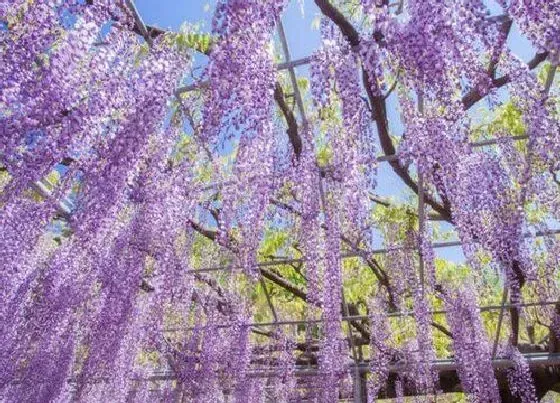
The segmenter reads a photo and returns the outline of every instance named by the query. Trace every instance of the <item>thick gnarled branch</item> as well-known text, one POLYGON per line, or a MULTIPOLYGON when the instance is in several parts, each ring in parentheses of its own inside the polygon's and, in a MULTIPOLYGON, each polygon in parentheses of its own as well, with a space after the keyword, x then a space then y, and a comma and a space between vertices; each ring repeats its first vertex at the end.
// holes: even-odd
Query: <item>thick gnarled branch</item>
MULTIPOLYGON (((466 110, 470 108, 479 101, 485 97, 488 93, 481 93, 478 89, 474 88, 462 98, 463 107, 466 110)), ((527 64, 528 68, 532 70, 539 66, 541 63, 545 61, 548 56, 548 52, 542 52, 536 54, 527 64)), ((493 88, 496 89, 500 88, 511 82, 511 78, 508 74, 503 76, 492 80, 493 88)))
POLYGON ((283 90, 281 84, 277 82, 275 86, 274 95, 275 100, 285 119, 286 120, 287 128, 286 132, 289 140, 293 148, 295 156, 299 159, 302 151, 302 141, 298 131, 297 121, 293 112, 288 106, 286 102, 283 90))

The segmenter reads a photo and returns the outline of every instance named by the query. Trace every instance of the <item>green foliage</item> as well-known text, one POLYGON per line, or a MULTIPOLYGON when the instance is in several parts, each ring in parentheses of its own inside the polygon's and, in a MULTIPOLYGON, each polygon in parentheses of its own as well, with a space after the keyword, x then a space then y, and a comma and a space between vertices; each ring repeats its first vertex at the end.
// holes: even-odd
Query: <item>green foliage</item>
POLYGON ((489 132, 494 133, 503 130, 512 136, 518 136, 526 134, 526 128, 523 121, 523 117, 521 112, 513 103, 509 102, 498 109, 496 118, 489 126, 489 132))
MULTIPOLYGON (((377 286, 377 282, 372 270, 368 266, 364 264, 362 258, 351 258, 349 259, 344 259, 342 265, 343 283, 345 296, 347 303, 352 303, 365 308, 367 301, 377 286)), ((361 313, 365 314, 365 310, 361 313)))
POLYGON ((0 192, 2 192, 2 191, 7 184, 8 184, 11 179, 11 177, 7 170, 3 168, 3 169, 0 170, 0 192))
MULTIPOLYGON (((486 138, 493 138, 498 135, 507 136, 518 136, 525 135, 526 131, 526 127, 524 123, 522 113, 512 101, 508 101, 491 113, 488 110, 482 109, 477 113, 479 122, 477 126, 473 127, 471 134, 473 140, 478 140, 486 138)), ((523 144, 518 141, 517 145, 523 144)))
POLYGON ((259 252, 260 255, 266 258, 266 257, 277 256, 286 246, 290 235, 287 230, 283 230, 271 227, 266 230, 259 252))
POLYGON ((406 236, 406 233, 409 228, 416 228, 418 224, 418 218, 415 209, 411 206, 389 200, 389 206, 377 205, 373 211, 372 216, 373 219, 377 224, 385 237, 390 230, 393 234, 396 228, 399 232, 397 235, 397 239, 404 240, 406 236))
POLYGON ((135 56, 134 65, 136 67, 140 66, 142 60, 146 58, 149 52, 149 46, 148 44, 144 42, 144 43, 137 45, 137 48, 135 56))
POLYGON ((317 148, 316 156, 317 162, 320 167, 324 167, 328 166, 331 162, 333 157, 333 151, 329 144, 320 144, 317 148))
POLYGON ((210 50, 213 40, 212 36, 210 34, 194 32, 181 32, 174 35, 174 40, 175 44, 179 49, 184 50, 194 50, 204 54, 208 54, 210 50))
POLYGON ((174 34, 174 43, 181 49, 187 49, 196 51, 204 54, 208 54, 212 45, 215 40, 211 34, 201 32, 201 24, 190 24, 184 23, 181 27, 178 34, 174 34))
POLYGON ((297 78, 297 82, 298 88, 302 91, 307 91, 309 88, 309 81, 307 78, 303 77, 299 77, 297 78))

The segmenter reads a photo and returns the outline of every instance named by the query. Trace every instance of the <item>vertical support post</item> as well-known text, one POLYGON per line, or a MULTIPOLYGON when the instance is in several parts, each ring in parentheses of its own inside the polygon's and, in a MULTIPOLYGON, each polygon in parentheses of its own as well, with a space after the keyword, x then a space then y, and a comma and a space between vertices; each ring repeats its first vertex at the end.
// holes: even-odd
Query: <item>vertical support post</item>
POLYGON ((303 126, 307 127, 308 124, 306 116, 302 97, 297 84, 297 80, 294 67, 291 63, 291 58, 286 36, 284 28, 281 20, 279 20, 277 24, 278 26, 278 32, 282 46, 284 55, 285 63, 288 67, 291 82, 295 96, 296 101, 301 117, 303 126))
POLYGON ((266 299, 273 316, 274 322, 277 323, 278 319, 276 311, 273 304, 269 293, 263 278, 261 275, 260 280, 260 282, 265 294, 266 299))
POLYGON ((501 328, 505 309, 505 305, 507 301, 508 295, 508 289, 506 285, 504 285, 500 310, 497 327, 495 340, 494 341, 492 352, 492 359, 495 359, 497 352, 498 345, 501 332, 501 328))

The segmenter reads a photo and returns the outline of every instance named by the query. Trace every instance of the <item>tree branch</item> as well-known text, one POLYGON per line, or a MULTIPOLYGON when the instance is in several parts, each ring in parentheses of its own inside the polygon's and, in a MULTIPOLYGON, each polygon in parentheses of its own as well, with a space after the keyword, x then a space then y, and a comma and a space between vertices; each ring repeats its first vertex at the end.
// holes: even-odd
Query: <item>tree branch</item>
POLYGON ((360 42, 359 34, 357 31, 341 12, 328 1, 330 0, 315 0, 316 5, 317 5, 323 14, 336 24, 352 46, 358 46, 360 42))
POLYGON ((432 326, 450 338, 453 338, 453 334, 446 328, 442 325, 436 322, 432 321, 431 324, 432 326))
MULTIPOLYGON (((306 300, 306 296, 305 292, 300 289, 289 281, 283 277, 273 272, 263 268, 259 268, 261 275, 274 283, 279 286, 290 292, 297 297, 306 300)), ((210 240, 215 241, 217 237, 217 232, 206 228, 201 225, 193 220, 190 220, 190 224, 193 229, 210 240)), ((228 249, 235 251, 235 248, 229 247, 228 249)))
MULTIPOLYGON (((384 153, 387 156, 396 154, 396 150, 389 133, 386 106, 384 97, 375 95, 371 89, 371 79, 367 71, 362 68, 362 76, 368 97, 372 106, 372 116, 376 123, 377 131, 381 146, 384 153)), ((398 159, 390 159, 389 163, 393 170, 412 191, 417 194, 419 193, 418 185, 412 178, 406 167, 402 166, 398 159)), ((430 205, 433 209, 439 213, 444 220, 451 221, 451 212, 449 208, 439 203, 425 193, 424 198, 425 202, 430 205)))
MULTIPOLYGON (((362 77, 372 109, 372 116, 376 123, 378 135, 383 152, 387 155, 392 155, 396 154, 396 150, 391 139, 389 134, 385 100, 383 96, 374 94, 371 89, 373 84, 372 79, 366 70, 362 68, 362 77)), ((342 13, 327 0, 315 0, 315 2, 323 14, 336 24, 348 41, 353 46, 358 46, 360 42, 359 34, 342 13)), ((391 159, 389 163, 393 170, 403 181, 403 182, 418 195, 418 185, 412 178, 409 173, 407 168, 402 166, 399 161, 395 159, 391 159)), ((435 201, 427 194, 425 194, 425 201, 437 212, 448 221, 451 221, 451 213, 449 209, 435 201)), ((382 35, 373 35, 378 41, 382 41, 382 35)))
POLYGON ((284 278, 277 274, 269 270, 260 267, 260 272, 263 277, 269 280, 288 291, 297 297, 305 301, 307 301, 306 293, 290 282, 284 278))
POLYGON ((392 291, 388 276, 387 276, 386 272, 382 269, 377 260, 369 255, 368 252, 362 249, 348 238, 341 234, 341 239, 353 249, 357 253, 359 254, 368 266, 372 271, 379 283, 384 287, 386 291, 388 296, 388 302, 390 311, 397 311, 397 306, 396 301, 392 291))
MULTIPOLYGON (((477 88, 473 88, 470 92, 465 95, 462 99, 463 106, 466 111, 488 94, 485 93, 480 93, 477 88)), ((548 56, 548 52, 542 52, 535 55, 532 60, 527 63, 529 69, 534 69, 538 66, 545 61, 548 56)), ((511 78, 508 74, 503 76, 492 80, 493 88, 497 89, 503 87, 511 81, 511 78)))
POLYGON ((289 140, 292 146, 297 159, 300 157, 302 150, 302 142, 301 138, 298 133, 297 121, 294 114, 292 110, 290 110, 285 100, 285 99, 282 87, 278 81, 275 86, 274 95, 275 100, 283 115, 286 121, 288 127, 286 131, 289 140))

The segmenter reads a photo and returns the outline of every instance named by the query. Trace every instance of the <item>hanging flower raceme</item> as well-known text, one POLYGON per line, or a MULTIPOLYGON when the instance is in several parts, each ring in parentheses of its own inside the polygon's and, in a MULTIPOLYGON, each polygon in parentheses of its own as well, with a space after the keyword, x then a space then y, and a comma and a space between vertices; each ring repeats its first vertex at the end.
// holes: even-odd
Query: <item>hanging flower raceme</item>
POLYGON ((506 371, 506 375, 512 396, 515 396, 520 399, 521 403, 531 403, 539 401, 536 394, 534 382, 532 378, 531 371, 525 358, 516 347, 510 345, 506 347, 505 356, 514 361, 514 366, 506 371))
POLYGON ((373 403, 377 401, 378 394, 385 388, 389 373, 389 366, 392 355, 388 342, 390 335, 388 320, 386 313, 387 305, 381 298, 373 298, 369 305, 370 337, 370 370, 371 376, 368 380, 368 403, 373 403))
MULTIPOLYGON (((11 395, 14 401, 25 400, 25 396, 32 395, 40 396, 47 392, 53 399, 61 391, 71 370, 75 350, 94 324, 99 302, 94 298, 89 305, 84 303, 93 291, 97 270, 101 270, 104 260, 97 256, 88 256, 87 250, 81 242, 74 240, 64 245, 42 269, 38 278, 32 289, 27 291, 26 299, 22 301, 18 313, 4 337, 12 335, 12 342, 7 343, 9 358, 7 369, 8 382, 12 384, 11 395), (70 341, 69 349, 61 350, 60 339, 70 341), (41 391, 45 384, 49 385, 49 391, 41 391), (62 331, 69 332, 61 335, 62 331)), ((113 238, 109 230, 100 235, 104 243, 112 244, 113 238)), ((115 256, 110 254, 108 258, 115 256)))
MULTIPOLYGON (((1 331, 0 341, 4 347, 0 359, 2 366, 0 373, 0 383, 11 382, 16 374, 17 368, 29 353, 30 342, 36 341, 43 329, 55 330, 49 327, 50 320, 46 295, 51 288, 53 279, 44 274, 44 270, 57 246, 52 234, 44 233, 49 230, 48 223, 54 216, 57 210, 57 202, 67 191, 71 181, 65 179, 53 194, 52 199, 38 203, 27 199, 19 199, 15 202, 3 207, 0 222, 4 236, 2 253, 6 259, 2 259, 2 274, 0 281, 3 286, 0 295, 0 327, 1 331), (47 315, 43 319, 40 315, 47 315)), ((69 323, 69 328, 74 325, 69 323)))
MULTIPOLYGON (((436 393, 438 381, 438 376, 433 367, 436 356, 433 344, 433 337, 431 323, 432 321, 427 298, 425 279, 417 274, 416 265, 412 264, 400 268, 405 273, 408 287, 413 291, 413 306, 414 316, 416 323, 416 342, 417 352, 412 356, 415 362, 416 370, 414 381, 417 390, 423 393, 436 393)), ((412 250, 416 244, 413 234, 409 233, 406 240, 403 245, 405 249, 412 250)))
POLYGON ((431 316, 427 300, 420 287, 416 287, 414 294, 414 315, 416 323, 416 346, 418 350, 413 356, 415 360, 414 364, 416 371, 414 379, 414 383, 417 390, 422 393, 432 394, 436 394, 439 380, 438 375, 433 366, 436 358, 435 349, 433 343, 433 335, 431 321, 431 316))
POLYGON ((488 403, 501 401, 497 383, 492 365, 492 358, 489 343, 481 322, 480 313, 476 305, 476 300, 472 289, 467 288, 464 292, 457 292, 455 298, 446 295, 447 320, 450 326, 453 338, 454 359, 458 366, 457 372, 463 388, 473 402, 488 403))
POLYGON ((238 135, 240 130, 244 136, 250 136, 255 132, 264 131, 262 125, 269 125, 272 117, 273 94, 275 79, 275 69, 269 46, 275 25, 285 5, 285 0, 219 0, 213 22, 213 33, 218 37, 210 52, 210 60, 205 75, 209 80, 209 86, 206 90, 203 114, 203 124, 202 137, 215 146, 221 141, 220 135, 228 139, 238 135))
POLYGON ((330 145, 333 151, 332 160, 326 168, 327 172, 343 184, 344 211, 349 222, 359 229, 366 222, 369 202, 369 193, 375 188, 377 163, 374 137, 369 121, 366 104, 362 97, 362 91, 358 71, 358 57, 336 26, 324 19, 322 25, 323 47, 313 55, 311 65, 311 89, 315 105, 319 108, 319 114, 328 114, 329 109, 334 107, 338 98, 341 110, 341 126, 336 125, 329 129, 330 145), (335 90, 337 97, 333 95, 335 90))
POLYGON ((137 213, 119 235, 107 260, 102 263, 98 274, 101 287, 98 298, 100 306, 97 316, 93 321, 88 342, 88 355, 78 376, 77 398, 81 398, 90 386, 85 384, 89 378, 99 376, 111 376, 114 370, 115 361, 122 342, 122 338, 130 324, 134 310, 134 303, 141 282, 146 252, 135 244, 143 242, 138 234, 142 217, 137 213))
POLYGON ((445 197, 445 179, 453 175, 458 159, 464 155, 470 153, 470 148, 467 142, 467 121, 463 112, 452 106, 446 111, 447 117, 427 111, 422 113, 417 111, 415 105, 405 97, 401 97, 400 101, 402 105, 403 119, 406 123, 406 131, 402 142, 399 147, 399 157, 404 164, 417 163, 419 172, 423 174, 427 182, 436 186, 436 190, 445 197))
POLYGON ((118 209, 116 203, 119 197, 128 187, 127 183, 134 174, 142 157, 146 156, 148 143, 151 134, 158 130, 166 111, 168 97, 171 96, 183 69, 188 67, 189 57, 174 49, 168 49, 164 43, 156 43, 138 69, 132 73, 129 84, 133 89, 131 96, 134 101, 124 120, 120 124, 113 138, 97 150, 98 158, 88 171, 84 172, 78 211, 75 218, 75 227, 78 235, 86 234, 94 230, 103 219, 110 218, 118 209))
POLYGON ((302 134, 304 139, 302 153, 298 162, 293 171, 293 179, 297 196, 301 203, 301 225, 299 237, 303 250, 305 262, 307 282, 307 301, 310 306, 320 306, 322 303, 322 286, 319 261, 321 256, 322 247, 321 226, 320 216, 321 208, 321 201, 319 189, 320 183, 320 173, 316 163, 313 145, 311 137, 311 131, 307 130, 302 134))
POLYGON ((270 198, 278 186, 278 182, 274 164, 278 151, 275 139, 275 133, 271 125, 266 125, 266 130, 259 132, 253 139, 246 136, 241 137, 233 172, 234 178, 234 183, 225 185, 222 194, 223 199, 219 225, 220 235, 227 239, 234 224, 238 230, 237 249, 238 263, 248 275, 255 279, 258 273, 257 262, 257 253, 264 227, 266 214, 270 198))
POLYGON ((560 29, 557 22, 560 11, 560 2, 556 0, 541 2, 537 0, 512 0, 506 9, 519 26, 521 32, 528 37, 535 46, 544 51, 545 50, 556 52, 560 51, 560 29))
POLYGON ((271 381, 272 384, 270 398, 279 403, 287 403, 293 400, 296 395, 295 391, 296 387, 295 368, 296 370, 294 352, 295 342, 291 340, 287 332, 277 329, 275 333, 275 344, 277 347, 277 357, 274 363, 274 367, 277 372, 271 381))
MULTIPOLYGON (((209 362, 209 356, 204 354, 205 351, 204 346, 206 336, 211 337, 211 332, 216 331, 210 323, 196 323, 185 337, 186 341, 182 343, 178 349, 168 347, 166 354, 169 358, 170 366, 177 377, 181 388, 189 397, 194 398, 201 395, 205 387, 212 387, 212 381, 204 378, 207 368, 211 366, 211 362, 209 362)), ((196 315, 199 319, 202 314, 202 308, 200 305, 195 308, 196 315)))
POLYGON ((247 374, 250 362, 250 348, 249 335, 250 331, 247 325, 241 321, 237 324, 239 327, 234 328, 236 335, 231 347, 233 348, 232 355, 232 360, 233 364, 231 368, 232 374, 235 380, 235 389, 234 396, 236 402, 250 401, 250 394, 251 390, 249 380, 247 374))
POLYGON ((221 240, 229 239, 231 230, 235 225, 240 228, 239 253, 242 257, 240 263, 253 278, 256 273, 256 254, 259 244, 269 195, 274 186, 272 165, 275 148, 271 137, 275 136, 273 121, 273 95, 276 77, 276 71, 269 46, 271 41, 274 29, 286 2, 277 0, 258 1, 254 0, 222 0, 217 6, 213 22, 213 32, 217 39, 210 52, 210 60, 204 76, 209 79, 209 85, 204 94, 203 120, 201 136, 214 148, 239 137, 234 170, 235 180, 225 188, 219 226, 221 240))
POLYGON ((371 32, 363 32, 359 45, 359 51, 364 73, 365 84, 370 86, 366 88, 373 97, 382 97, 383 93, 387 88, 385 81, 386 75, 384 71, 386 67, 392 74, 399 74, 391 67, 391 60, 387 52, 386 43, 384 39, 389 26, 393 24, 393 17, 389 12, 390 9, 377 0, 362 0, 362 8, 365 16, 370 20, 371 32))
MULTIPOLYGON (((118 401, 131 389, 130 379, 133 373, 135 355, 142 345, 151 350, 157 349, 163 326, 164 308, 170 301, 172 286, 180 282, 184 283, 177 271, 182 270, 181 261, 176 252, 176 242, 183 233, 182 227, 186 221, 189 201, 185 199, 185 191, 188 187, 188 179, 184 177, 185 170, 165 172, 171 144, 177 140, 177 130, 171 126, 162 136, 155 136, 155 141, 151 145, 155 151, 147 160, 132 193, 132 199, 137 209, 135 220, 135 237, 129 241, 128 247, 139 254, 140 261, 128 268, 127 275, 133 279, 130 289, 126 291, 121 290, 121 301, 132 305, 134 311, 125 313, 124 326, 116 329, 105 343, 98 351, 94 350, 95 343, 90 344, 90 354, 100 355, 102 350, 108 347, 118 348, 115 362, 110 364, 120 376, 103 390, 113 396, 110 400, 118 401), (145 298, 138 294, 138 285, 145 281, 138 278, 138 269, 144 269, 144 261, 149 257, 155 260, 155 280, 148 288, 149 296, 145 298), (118 338, 124 336, 129 342, 124 345, 118 338)), ((189 300, 193 289, 183 289, 183 297, 189 300)), ((94 330, 92 340, 104 339, 94 330)), ((117 304, 113 301, 110 309, 117 310, 117 304)), ((114 268, 110 275, 117 274, 114 268)), ((108 329, 105 323, 103 333, 108 329)), ((94 369, 98 364, 90 364, 94 369)), ((107 283, 102 280, 102 287, 107 283)), ((120 280, 121 285, 127 283, 120 280)))
POLYGON ((551 88, 544 88, 539 82, 536 75, 531 72, 526 64, 509 51, 499 65, 512 80, 511 90, 512 100, 515 106, 522 114, 529 140, 529 152, 528 159, 518 178, 522 185, 527 184, 531 179, 534 173, 533 165, 540 161, 544 162, 549 170, 554 171, 560 168, 557 156, 560 151, 560 135, 559 137, 560 124, 557 119, 554 104, 550 98, 548 92, 551 88))
POLYGON ((14 197, 21 193, 32 182, 40 179, 59 162, 67 160, 66 165, 70 163, 84 170, 92 163, 96 156, 94 150, 106 144, 115 129, 114 120, 115 111, 122 111, 129 107, 131 100, 126 98, 132 95, 129 88, 123 85, 132 69, 135 51, 137 50, 137 40, 134 33, 113 28, 105 40, 107 44, 94 50, 86 60, 82 60, 80 70, 70 73, 82 79, 76 86, 80 90, 73 93, 81 93, 81 98, 66 109, 58 123, 40 128, 42 135, 32 147, 25 150, 18 165, 10 168, 12 179, 7 188, 7 196, 14 197), (109 91, 105 88, 113 88, 119 95, 109 91), (81 72, 88 71, 87 75, 81 72))
MULTIPOLYGON (((32 23, 22 28, 17 24, 8 32, 13 33, 14 41, 9 43, 18 49, 9 56, 15 58, 22 49, 35 54, 32 59, 21 56, 16 60, 4 60, 8 75, 15 78, 14 85, 3 92, 8 99, 3 100, 9 108, 3 123, 2 144, 0 148, 4 161, 13 179, 3 197, 12 197, 21 193, 31 181, 38 180, 54 165, 67 156, 69 146, 77 140, 76 136, 96 110, 90 102, 91 87, 95 88, 100 74, 109 69, 110 59, 94 67, 101 67, 98 71, 89 67, 100 55, 109 56, 110 50, 93 46, 103 24, 109 19, 112 6, 99 3, 86 8, 78 7, 76 21, 70 29, 64 30, 63 15, 69 4, 65 4, 59 8, 37 2, 23 14, 23 18, 41 19, 37 13, 44 16, 49 15, 49 22, 36 28, 32 23), (35 39, 42 36, 41 28, 49 32, 42 46, 25 46, 26 32, 22 33, 22 29, 30 31, 35 39), (9 70, 12 63, 17 63, 16 73, 9 70), (25 75, 26 68, 30 71, 25 75)), ((132 28, 115 24, 113 31, 121 29, 127 31, 132 28)), ((12 81, 6 78, 5 83, 9 86, 12 81)))
POLYGON ((319 359, 319 370, 325 375, 322 381, 323 393, 322 399, 326 402, 337 399, 343 385, 343 377, 347 369, 347 347, 341 329, 342 314, 341 309, 343 302, 342 292, 343 288, 341 271, 342 267, 341 254, 340 210, 337 205, 341 195, 340 185, 334 182, 328 182, 323 197, 323 205, 325 217, 326 232, 325 237, 325 262, 323 282, 323 318, 324 322, 323 329, 324 334, 319 359))
MULTIPOLYGON (((439 378, 433 366, 436 357, 431 326, 432 321, 428 299, 428 292, 433 289, 435 274, 430 266, 433 262, 422 260, 423 264, 424 276, 420 275, 419 260, 415 259, 416 250, 419 249, 421 259, 430 259, 429 247, 423 247, 419 246, 420 237, 412 230, 393 223, 388 229, 386 244, 388 250, 386 264, 386 270, 391 273, 391 283, 388 289, 389 297, 388 301, 393 305, 393 309, 404 306, 407 294, 405 290, 411 290, 416 335, 415 339, 409 341, 408 346, 402 351, 410 362, 411 369, 404 374, 409 379, 411 384, 419 393, 426 394, 437 393, 439 378)), ((376 323, 380 320, 374 317, 376 323)), ((371 328, 378 329, 379 325, 371 328)), ((369 309, 381 309, 372 307, 369 309)))
POLYGON ((505 274, 509 285, 516 291, 528 280, 534 278, 534 272, 529 263, 523 238, 524 220, 524 212, 516 207, 517 199, 512 189, 506 172, 494 155, 483 152, 474 152, 467 142, 466 120, 462 111, 453 112, 454 119, 450 121, 446 118, 432 117, 428 114, 421 116, 413 110, 410 101, 403 99, 405 117, 409 123, 405 138, 398 151, 404 163, 415 162, 429 184, 433 185, 442 199, 451 207, 452 218, 462 242, 464 251, 471 263, 476 265, 474 252, 478 244, 492 253, 495 261, 505 274), (484 172, 484 175, 473 175, 474 172, 484 172))
MULTIPOLYGON (((372 5, 369 1, 364 10, 371 19, 373 30, 372 38, 364 43, 364 53, 370 55, 383 55, 383 59, 390 58, 392 63, 404 70, 406 75, 401 78, 411 88, 425 93, 431 97, 452 101, 457 99, 456 89, 460 87, 460 78, 466 79, 466 84, 483 91, 489 87, 491 82, 480 54, 494 46, 495 38, 499 33, 486 18, 488 12, 483 0, 465 0, 449 4, 435 0, 431 1, 407 1, 406 18, 403 22, 389 14, 389 7, 381 4, 372 5), (461 71, 463 77, 457 76, 456 71, 461 71), (382 47, 387 51, 379 51, 382 47)), ((366 66, 371 77, 381 77, 376 72, 379 62, 368 62, 366 66)))
POLYGON ((189 324, 190 329, 185 335, 177 334, 181 341, 167 344, 164 350, 172 370, 177 377, 178 387, 183 395, 194 401, 211 402, 231 399, 235 402, 249 402, 252 396, 261 396, 259 383, 254 383, 250 375, 252 354, 252 348, 250 338, 250 327, 248 323, 248 314, 242 306, 246 304, 242 295, 233 293, 229 290, 222 290, 225 294, 221 299, 217 298, 213 290, 209 288, 207 293, 196 298, 194 324, 189 324))
POLYGON ((481 153, 473 153, 462 158, 457 167, 455 183, 449 192, 453 210, 453 218, 462 241, 467 247, 476 242, 492 253, 496 263, 500 266, 506 276, 507 282, 512 290, 512 297, 519 296, 519 289, 526 281, 535 278, 534 269, 529 261, 523 237, 524 221, 523 211, 516 206, 504 171, 496 159, 489 154, 481 153), (467 173, 479 171, 486 174, 475 179, 467 173))
POLYGON ((116 343, 120 346, 114 358, 113 371, 114 376, 111 377, 110 381, 103 385, 103 391, 98 396, 107 401, 125 401, 135 392, 134 378, 139 376, 146 375, 136 368, 137 355, 142 352, 146 341, 146 337, 150 328, 152 321, 158 321, 161 316, 154 315, 155 305, 159 302, 160 296, 165 291, 162 284, 157 282, 152 284, 155 288, 155 292, 143 293, 137 294, 133 304, 134 308, 130 315, 130 319, 126 327, 125 331, 121 333, 121 339, 116 343))

